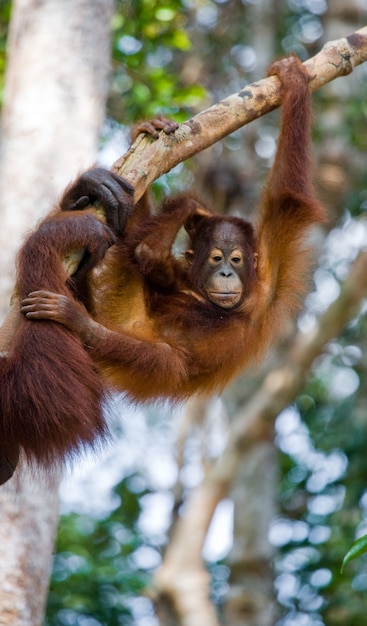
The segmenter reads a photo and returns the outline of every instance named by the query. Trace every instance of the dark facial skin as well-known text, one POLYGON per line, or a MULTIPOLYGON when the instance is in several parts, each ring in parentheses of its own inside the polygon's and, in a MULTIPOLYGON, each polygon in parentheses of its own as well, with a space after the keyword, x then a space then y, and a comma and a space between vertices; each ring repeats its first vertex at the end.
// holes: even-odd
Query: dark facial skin
MULTIPOLYGON (((244 291, 249 260, 245 258, 242 236, 237 227, 230 223, 225 222, 217 226, 214 231, 207 263, 204 285, 203 289, 208 300, 219 307, 226 309, 231 309, 237 306, 241 302, 244 291)), ((257 256, 255 253, 250 261, 256 268, 256 262, 257 256)))

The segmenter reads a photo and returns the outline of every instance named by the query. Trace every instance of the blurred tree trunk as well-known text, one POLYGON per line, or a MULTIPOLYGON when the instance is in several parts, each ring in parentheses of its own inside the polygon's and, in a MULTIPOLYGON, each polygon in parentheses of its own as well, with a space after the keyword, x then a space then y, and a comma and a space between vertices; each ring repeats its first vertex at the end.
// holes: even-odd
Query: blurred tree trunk
MULTIPOLYGON (((6 312, 14 282, 14 258, 23 233, 46 211, 72 177, 95 160, 99 131, 103 118, 108 85, 110 21, 113 9, 113 0, 95 0, 89 3, 82 0, 15 0, 9 37, 5 98, 2 116, 2 141, 0 161, 0 261, 2 269, 0 288, 0 306, 2 318, 6 312)), ((0 490, 0 624, 8 626, 38 626, 42 624, 54 538, 58 519, 58 475, 44 481, 30 475, 24 469, 0 490)))
MULTIPOLYGON (((269 525, 275 513, 276 489, 278 473, 278 461, 273 441, 258 442, 244 461, 236 478, 231 493, 234 505, 233 546, 227 561, 231 571, 230 580, 230 588, 224 607, 224 623, 234 626, 271 626, 275 621, 275 606, 273 588, 273 575, 271 567, 273 552, 268 540, 269 525)), ((256 56, 256 75, 265 75, 269 59, 275 58, 275 9, 274 2, 270 0, 260 0, 249 11, 252 20, 251 39, 246 41, 246 45, 251 46, 256 56)), ((249 128, 245 136, 246 156, 247 185, 254 189, 258 183, 258 174, 255 160, 249 156, 253 153, 259 127, 259 123, 254 123, 249 128)), ((232 400, 237 398, 237 411, 246 401, 243 391, 244 381, 237 382, 238 394, 234 386, 232 400)))
POLYGON ((268 540, 269 526, 276 513, 275 496, 277 492, 278 464, 276 450, 272 441, 257 442, 244 461, 236 477, 231 496, 234 502, 234 527, 233 546, 227 561, 231 571, 229 582, 230 588, 225 602, 223 623, 233 626, 272 626, 275 621, 275 601, 273 589, 273 574, 271 565, 274 554, 268 540))

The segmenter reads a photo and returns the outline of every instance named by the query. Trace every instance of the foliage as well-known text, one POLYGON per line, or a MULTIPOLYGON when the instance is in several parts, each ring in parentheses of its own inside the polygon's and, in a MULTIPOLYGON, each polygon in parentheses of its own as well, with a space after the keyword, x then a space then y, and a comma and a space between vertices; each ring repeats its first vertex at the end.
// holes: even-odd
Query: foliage
MULTIPOLYGON (((281 516, 271 531, 276 534, 275 543, 281 549, 276 561, 277 578, 275 582, 280 604, 284 606, 290 623, 294 620, 317 626, 326 623, 331 626, 341 623, 358 624, 363 610, 363 596, 360 592, 365 588, 365 562, 354 568, 349 568, 341 578, 340 572, 344 555, 356 532, 364 527, 367 472, 363 460, 367 442, 367 430, 363 422, 359 422, 358 394, 347 395, 347 379, 345 397, 336 398, 336 388, 331 383, 329 391, 326 379, 317 372, 315 376, 308 384, 304 394, 299 398, 293 416, 281 416, 278 425, 278 443, 286 456, 282 456, 282 472, 283 478, 280 489, 281 516), (349 421, 347 429, 345 423, 348 415, 349 421), (285 431, 282 436, 282 418, 285 431)), ((341 367, 341 362, 337 357, 334 361, 335 367, 341 367)))
POLYGON ((138 598, 147 583, 147 572, 138 566, 145 551, 156 553, 155 548, 149 546, 137 526, 141 508, 140 499, 149 492, 137 484, 133 476, 129 476, 113 488, 120 504, 104 519, 100 520, 81 515, 73 514, 62 517, 58 537, 48 604, 46 626, 81 626, 86 623, 92 626, 128 626, 133 623, 131 609, 132 598, 138 598))
POLYGON ((116 13, 112 24, 113 46, 113 72, 109 108, 109 112, 114 119, 130 123, 136 119, 151 117, 158 112, 171 113, 183 108, 188 110, 203 100, 206 92, 198 83, 188 83, 173 70, 172 61, 174 54, 182 61, 185 55, 192 47, 187 27, 189 17, 182 0, 163 1, 159 0, 133 0, 129 3, 119 0, 116 4, 116 13))
MULTIPOLYGON (((366 310, 362 305, 362 310, 338 340, 329 345, 325 354, 318 359, 312 377, 298 400, 292 420, 288 421, 282 436, 285 417, 280 415, 278 442, 282 451, 282 481, 280 487, 280 527, 284 537, 278 536, 274 543, 281 548, 276 563, 277 578, 275 582, 279 602, 284 608, 284 617, 278 624, 316 626, 359 625, 366 610, 367 562, 364 556, 348 566, 341 577, 341 567, 363 552, 360 536, 365 534, 367 525, 366 502, 367 469, 365 462, 367 427, 365 412, 367 373, 365 358, 366 310)), ((364 166, 360 167, 367 119, 365 107, 366 92, 365 77, 366 68, 362 67, 356 82, 354 95, 350 94, 336 114, 335 128, 329 121, 335 115, 333 89, 320 91, 316 99, 316 141, 327 156, 330 144, 345 146, 338 159, 330 159, 333 166, 339 168, 342 192, 338 199, 332 192, 328 200, 334 200, 333 209, 342 212, 338 227, 332 232, 322 258, 321 266, 315 277, 320 299, 323 292, 337 288, 336 280, 343 279, 355 254, 357 232, 365 239, 364 217, 366 193, 364 166)), ((309 307, 317 311, 320 303, 314 293, 309 300, 309 307)))
POLYGON ((342 564, 341 573, 343 573, 345 567, 351 560, 356 558, 366 553, 367 551, 367 535, 363 535, 363 536, 354 541, 349 550, 345 556, 342 564))
POLYGON ((6 57, 6 44, 7 40, 8 26, 10 21, 11 7, 11 0, 2 0, 0 3, 0 109, 2 104, 3 94, 4 80, 6 57))

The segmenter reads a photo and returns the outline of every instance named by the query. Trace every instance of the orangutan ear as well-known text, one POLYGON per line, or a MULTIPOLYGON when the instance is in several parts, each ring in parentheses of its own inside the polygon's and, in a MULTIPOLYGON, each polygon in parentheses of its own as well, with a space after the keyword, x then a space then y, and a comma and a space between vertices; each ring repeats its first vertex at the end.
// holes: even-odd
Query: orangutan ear
POLYGON ((185 258, 188 264, 191 265, 192 265, 193 262, 194 252, 192 249, 188 249, 185 253, 185 258))

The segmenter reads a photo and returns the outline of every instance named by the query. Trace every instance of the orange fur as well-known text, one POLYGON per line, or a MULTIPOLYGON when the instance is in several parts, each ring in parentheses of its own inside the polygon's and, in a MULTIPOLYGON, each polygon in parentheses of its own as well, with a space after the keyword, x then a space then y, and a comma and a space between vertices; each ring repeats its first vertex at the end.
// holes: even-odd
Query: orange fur
POLYGON ((158 398, 182 399, 198 392, 210 393, 219 391, 248 364, 261 356, 284 325, 284 316, 295 315, 307 288, 311 259, 304 241, 309 226, 325 220, 325 212, 315 198, 310 179, 310 138, 311 108, 307 72, 299 61, 293 57, 271 65, 269 73, 278 75, 282 84, 282 123, 277 154, 264 192, 256 237, 251 225, 239 218, 215 216, 195 199, 185 195, 166 202, 160 214, 151 217, 146 200, 142 201, 107 255, 100 270, 85 281, 75 281, 72 293, 87 306, 90 316, 71 298, 70 283, 61 266, 60 255, 73 246, 98 247, 97 240, 107 243, 108 234, 95 219, 81 211, 65 212, 66 199, 71 197, 78 207, 78 182, 68 190, 60 204, 61 211, 47 219, 27 242, 20 253, 18 286, 21 298, 36 289, 45 289, 69 297, 54 302, 52 315, 43 308, 36 321, 24 319, 13 344, 9 357, 1 361, 0 440, 22 445, 29 457, 49 466, 105 432, 100 410, 104 387, 118 389, 137 402, 158 398), (230 229, 246 261, 241 276, 243 294, 239 305, 228 311, 209 301, 204 291, 210 248, 230 229), (184 224, 189 234, 193 263, 172 257, 171 249, 178 231, 184 224), (258 255, 258 266, 255 274, 253 260, 255 251, 258 255))

